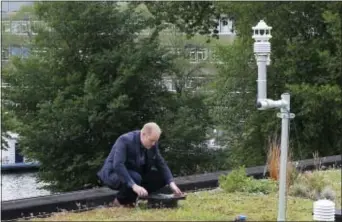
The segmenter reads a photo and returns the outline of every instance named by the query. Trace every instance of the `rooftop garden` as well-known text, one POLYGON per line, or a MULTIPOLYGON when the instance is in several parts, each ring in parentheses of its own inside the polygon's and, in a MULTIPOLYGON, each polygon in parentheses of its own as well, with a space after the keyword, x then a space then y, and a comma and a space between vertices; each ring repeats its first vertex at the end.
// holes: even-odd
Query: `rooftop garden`
MULTIPOLYGON (((276 180, 270 179, 257 180, 246 176, 244 169, 242 167, 233 171, 229 175, 220 177, 220 187, 216 189, 208 191, 201 191, 189 193, 186 200, 180 201, 177 209, 147 209, 145 202, 140 202, 137 207, 132 209, 126 208, 103 207, 79 213, 67 212, 57 213, 48 218, 34 220, 64 221, 83 220, 81 221, 116 220, 120 221, 127 220, 160 220, 233 220, 238 215, 242 214, 247 216, 247 220, 253 221, 270 220, 277 220, 278 192, 276 180)), ((341 170, 330 169, 329 170, 308 172, 296 174, 290 177, 292 181, 289 185, 289 191, 287 201, 287 220, 294 221, 312 221, 313 203, 317 198, 328 198, 334 200, 337 208, 341 208, 341 170)))

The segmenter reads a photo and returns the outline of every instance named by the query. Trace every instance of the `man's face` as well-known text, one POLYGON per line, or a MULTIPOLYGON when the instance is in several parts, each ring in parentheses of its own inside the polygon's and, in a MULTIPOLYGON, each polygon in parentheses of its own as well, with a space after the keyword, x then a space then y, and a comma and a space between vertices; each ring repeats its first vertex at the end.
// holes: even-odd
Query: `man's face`
POLYGON ((143 144, 145 148, 149 149, 157 143, 159 139, 159 137, 158 133, 157 133, 153 131, 152 130, 151 134, 142 133, 142 144, 143 144))

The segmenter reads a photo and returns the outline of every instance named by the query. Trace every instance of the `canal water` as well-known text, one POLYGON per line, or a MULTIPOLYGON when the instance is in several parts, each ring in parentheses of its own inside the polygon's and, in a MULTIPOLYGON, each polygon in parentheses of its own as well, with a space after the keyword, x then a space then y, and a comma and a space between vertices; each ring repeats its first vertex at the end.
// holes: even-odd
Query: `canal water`
POLYGON ((36 173, 23 173, 19 174, 17 173, 15 174, 2 174, 1 177, 1 201, 11 200, 18 199, 33 197, 42 196, 51 194, 51 192, 47 190, 41 189, 44 184, 36 182, 36 173))

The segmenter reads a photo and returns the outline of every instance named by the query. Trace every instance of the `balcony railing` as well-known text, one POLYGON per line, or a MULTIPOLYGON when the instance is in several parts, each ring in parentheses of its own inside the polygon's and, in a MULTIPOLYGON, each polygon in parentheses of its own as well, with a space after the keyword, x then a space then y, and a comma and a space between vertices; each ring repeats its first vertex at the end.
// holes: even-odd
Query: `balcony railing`
POLYGON ((45 23, 41 21, 21 20, 8 20, 6 21, 2 21, 1 24, 2 22, 1 28, 2 26, 2 34, 6 34, 23 35, 27 35, 29 32, 31 35, 35 35, 38 33, 34 32, 38 29, 42 28, 46 28, 49 30, 53 30, 49 28, 48 28, 45 23))

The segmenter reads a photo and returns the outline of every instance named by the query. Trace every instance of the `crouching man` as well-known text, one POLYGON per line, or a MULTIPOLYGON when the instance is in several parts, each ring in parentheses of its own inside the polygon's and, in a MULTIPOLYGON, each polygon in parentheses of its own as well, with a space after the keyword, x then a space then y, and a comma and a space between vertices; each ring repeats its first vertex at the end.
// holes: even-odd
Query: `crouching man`
POLYGON ((181 191, 175 183, 170 170, 160 153, 158 147, 158 141, 160 137, 161 130, 156 123, 151 122, 144 125, 142 129, 125 133, 118 138, 113 146, 111 151, 106 159, 102 168, 97 174, 102 183, 106 185, 112 189, 119 190, 116 198, 114 201, 114 206, 135 206, 136 201, 138 196, 146 196, 151 193, 156 192, 168 184, 175 195, 182 195, 181 191))

